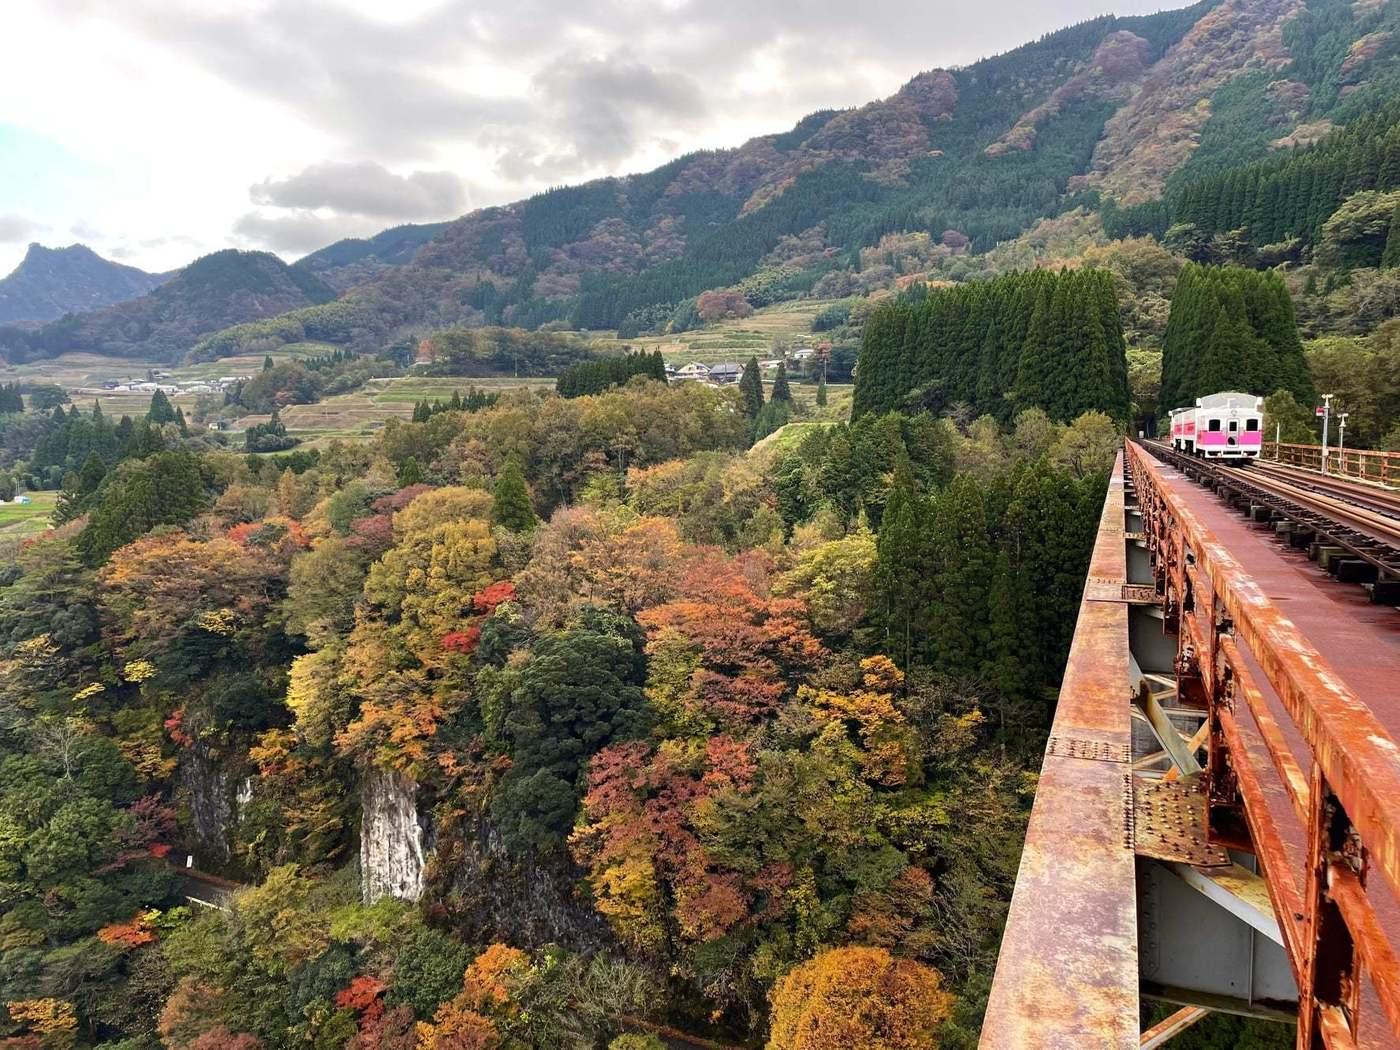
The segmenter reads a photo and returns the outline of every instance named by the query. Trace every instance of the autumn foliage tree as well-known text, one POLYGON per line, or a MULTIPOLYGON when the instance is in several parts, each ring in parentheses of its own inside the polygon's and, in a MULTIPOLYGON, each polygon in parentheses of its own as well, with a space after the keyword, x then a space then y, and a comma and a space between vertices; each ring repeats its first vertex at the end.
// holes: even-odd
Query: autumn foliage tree
POLYGON ((679 586, 680 598, 643 611, 637 618, 649 631, 648 651, 653 657, 651 688, 652 700, 669 716, 717 724, 745 724, 772 713, 792 688, 790 677, 816 665, 826 651, 810 630, 806 606, 800 598, 772 598, 767 587, 767 567, 759 555, 748 559, 704 558, 689 567, 679 586))
POLYGON ((833 1047, 860 1047, 864 1050, 938 1050, 937 1028, 951 1013, 952 998, 943 988, 939 972, 911 960, 894 958, 882 948, 849 947, 826 950, 790 971, 775 986, 772 993, 771 1035, 767 1050, 826 1050, 833 1047))

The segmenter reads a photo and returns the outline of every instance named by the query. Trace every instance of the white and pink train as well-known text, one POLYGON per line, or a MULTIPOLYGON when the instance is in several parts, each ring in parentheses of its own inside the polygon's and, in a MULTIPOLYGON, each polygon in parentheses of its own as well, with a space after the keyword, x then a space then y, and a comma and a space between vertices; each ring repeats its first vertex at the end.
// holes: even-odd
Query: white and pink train
POLYGON ((1263 400, 1255 395, 1235 392, 1224 392, 1197 398, 1195 406, 1173 410, 1170 414, 1172 447, 1196 456, 1234 460, 1258 459, 1262 448, 1263 400))

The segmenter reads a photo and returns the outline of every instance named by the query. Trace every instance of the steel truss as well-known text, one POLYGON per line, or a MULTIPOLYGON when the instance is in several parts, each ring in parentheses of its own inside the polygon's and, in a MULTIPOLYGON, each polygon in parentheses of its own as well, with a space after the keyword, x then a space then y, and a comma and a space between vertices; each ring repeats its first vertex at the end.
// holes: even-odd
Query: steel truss
MULTIPOLYGON (((1207 829, 1210 843, 1257 856, 1299 990, 1298 1047, 1307 1049, 1357 1047, 1362 1024, 1400 1034, 1400 963, 1388 910, 1400 892, 1400 748, 1366 705, 1337 675, 1175 492, 1163 483, 1163 467, 1140 446, 1129 442, 1127 455, 1166 627, 1176 632, 1178 701, 1205 711, 1207 829), (1307 832, 1303 872, 1292 858, 1282 823, 1289 809, 1307 832), (1370 987, 1383 1017, 1363 1017, 1363 988, 1370 987), (1301 760, 1289 743, 1294 734, 1305 742, 1307 753, 1301 760), (1293 725, 1283 726, 1276 715, 1280 708, 1293 725)), ((1357 534, 1338 534, 1334 528, 1328 538, 1386 573, 1397 564, 1357 534)), ((1271 507, 1322 532, 1308 507, 1271 507)), ((1250 501, 1268 496, 1241 478, 1227 487, 1250 501)))

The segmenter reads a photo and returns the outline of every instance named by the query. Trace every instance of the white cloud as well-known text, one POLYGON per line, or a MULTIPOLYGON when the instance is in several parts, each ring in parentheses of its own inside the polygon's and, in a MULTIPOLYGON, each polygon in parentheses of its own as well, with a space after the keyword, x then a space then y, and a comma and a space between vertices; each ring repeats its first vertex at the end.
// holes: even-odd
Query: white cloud
POLYGON ((362 217, 324 216, 308 210, 294 210, 288 213, 268 214, 260 212, 247 212, 233 223, 233 233, 245 246, 269 249, 280 254, 300 256, 344 238, 370 236, 385 228, 382 222, 362 217))
POLYGON ((47 228, 44 224, 37 223, 22 216, 13 214, 0 214, 0 242, 9 242, 26 243, 47 228))
POLYGON ((456 175, 445 171, 415 171, 406 176, 395 175, 377 162, 327 162, 307 167, 299 173, 282 179, 266 179, 251 186, 250 195, 254 203, 284 208, 314 209, 327 208, 339 213, 398 221, 435 220, 458 215, 465 209, 468 200, 465 186, 456 175))

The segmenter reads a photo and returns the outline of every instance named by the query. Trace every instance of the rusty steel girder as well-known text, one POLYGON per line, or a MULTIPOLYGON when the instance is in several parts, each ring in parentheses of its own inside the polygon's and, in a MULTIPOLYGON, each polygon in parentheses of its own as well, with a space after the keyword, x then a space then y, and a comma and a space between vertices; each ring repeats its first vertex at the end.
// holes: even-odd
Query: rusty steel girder
POLYGON ((1128 604, 1122 599, 1126 576, 1123 461, 1120 454, 1105 503, 1047 751, 1045 755, 981 1035, 983 1050, 1026 1050, 1067 1047, 1134 1048, 1139 1046, 1139 977, 1130 749, 1128 604))
POLYGON ((1390 904, 1400 895, 1400 746, 1373 710, 1260 587, 1193 509, 1194 500, 1141 445, 1127 446, 1147 545, 1166 607, 1177 615, 1180 702, 1204 706, 1208 714, 1207 822, 1212 842, 1254 852, 1267 882, 1299 990, 1299 1048, 1356 1046, 1361 1039, 1364 988, 1369 985, 1382 1016, 1365 1018, 1368 1026, 1400 1034, 1400 936, 1390 904), (1306 831, 1305 848, 1289 842, 1282 825, 1296 819, 1306 831), (1305 743, 1307 755, 1296 755, 1289 734, 1305 743), (1280 708, 1292 725, 1279 724, 1280 708), (1384 882, 1368 893, 1368 881, 1384 882))

